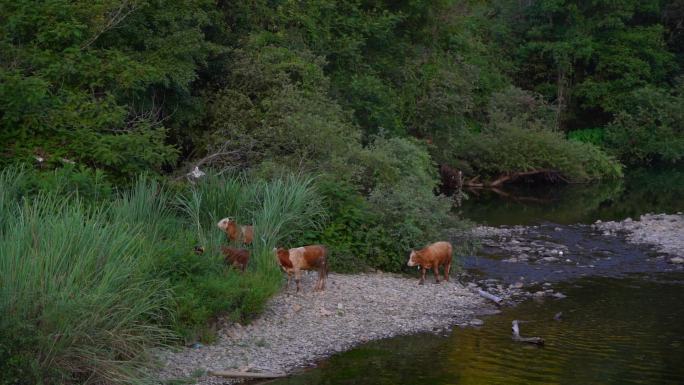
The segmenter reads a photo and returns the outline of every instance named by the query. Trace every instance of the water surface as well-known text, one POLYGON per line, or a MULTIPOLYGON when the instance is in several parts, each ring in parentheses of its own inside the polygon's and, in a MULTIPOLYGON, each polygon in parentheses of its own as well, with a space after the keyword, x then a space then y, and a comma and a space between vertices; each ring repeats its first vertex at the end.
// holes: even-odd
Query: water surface
POLYGON ((619 384, 684 384, 684 276, 681 272, 624 278, 586 278, 560 285, 569 298, 561 300, 530 301, 496 316, 489 317, 483 327, 459 329, 447 336, 424 334, 373 342, 333 357, 316 368, 292 377, 269 383, 273 385, 318 384, 332 385, 353 384, 383 385, 400 384, 619 384), (531 321, 522 324, 522 336, 542 336, 547 344, 542 348, 512 341, 510 328, 512 319, 531 321), (561 322, 553 319, 554 314, 563 311, 561 322))
POLYGON ((546 221, 562 224, 591 223, 598 219, 605 220, 621 220, 628 217, 636 218, 645 213, 675 213, 684 210, 684 170, 676 169, 652 170, 631 171, 624 180, 610 181, 592 184, 544 186, 522 184, 508 187, 498 192, 483 190, 475 190, 468 192, 469 197, 457 211, 461 215, 478 223, 493 225, 537 224, 546 221))

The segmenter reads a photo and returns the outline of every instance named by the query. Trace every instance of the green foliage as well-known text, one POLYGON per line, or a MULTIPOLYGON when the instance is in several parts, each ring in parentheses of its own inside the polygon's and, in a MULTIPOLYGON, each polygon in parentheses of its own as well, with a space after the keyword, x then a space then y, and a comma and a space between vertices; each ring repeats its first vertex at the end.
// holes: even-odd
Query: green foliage
POLYGON ((113 175, 128 176, 141 171, 155 170, 176 159, 177 151, 166 142, 168 131, 162 124, 178 106, 174 99, 187 98, 198 67, 205 59, 212 46, 204 40, 201 28, 207 23, 208 2, 202 0, 187 2, 161 3, 149 1, 70 1, 57 0, 46 2, 19 1, 3 3, 0 7, 3 19, 0 29, 0 50, 4 53, 0 65, 0 102, 3 112, 0 122, 0 141, 6 146, 0 158, 1 164, 30 159, 37 155, 50 160, 64 157, 83 164, 105 168, 113 175))
POLYGON ((437 182, 436 169, 426 149, 413 140, 378 137, 360 159, 363 171, 358 182, 367 196, 365 199, 350 183, 337 180, 324 179, 321 184, 330 220, 321 232, 309 234, 306 239, 328 245, 332 252, 331 265, 334 270, 347 272, 373 268, 391 271, 404 271, 408 251, 447 236, 447 230, 464 224, 449 212, 453 201, 443 196, 435 196, 433 189, 437 182))
POLYGON ((512 23, 511 29, 519 48, 514 48, 518 61, 516 68, 519 80, 517 84, 541 93, 549 100, 554 100, 563 113, 563 120, 569 124, 582 126, 605 124, 610 115, 624 108, 623 99, 629 92, 646 84, 662 84, 677 68, 673 55, 668 51, 663 38, 665 28, 658 22, 661 2, 628 0, 587 2, 571 0, 545 0, 532 2, 527 6, 517 8, 511 4, 502 3, 501 7, 507 10, 504 22, 512 23))
POLYGON ((259 314, 266 301, 280 286, 282 279, 271 250, 273 246, 316 228, 325 219, 311 179, 295 176, 286 176, 269 181, 239 177, 212 177, 199 185, 178 187, 182 195, 147 177, 141 177, 127 190, 99 201, 84 202, 76 193, 71 196, 35 189, 29 181, 34 177, 26 169, 8 168, 0 174, 0 309, 4 316, 0 320, 0 368, 3 372, 3 383, 65 383, 94 381, 108 383, 145 383, 151 379, 149 348, 162 346, 180 337, 187 342, 212 339, 212 321, 223 314, 235 320, 247 320, 259 314), (252 250, 249 272, 244 275, 225 265, 218 246, 226 243, 225 235, 216 226, 217 218, 236 214, 241 220, 254 223, 258 235, 252 250), (206 248, 205 255, 195 255, 192 247, 199 244, 206 248))
POLYGON ((370 253, 371 243, 368 233, 371 228, 377 226, 375 219, 369 211, 369 205, 352 184, 329 178, 319 181, 318 186, 322 196, 325 209, 330 219, 320 231, 305 232, 301 242, 311 244, 319 243, 328 246, 330 254, 330 269, 339 272, 359 272, 371 266, 365 257, 370 253))
POLYGON ((681 161, 684 157, 684 85, 680 82, 678 87, 671 93, 665 90, 647 87, 633 91, 630 96, 624 110, 618 113, 615 118, 606 128, 606 144, 625 164, 647 164, 653 161, 661 161, 673 163, 681 161))
POLYGON ((567 140, 562 133, 555 130, 553 110, 542 100, 527 92, 514 88, 507 90, 493 95, 489 110, 490 123, 479 133, 473 133, 466 135, 458 142, 451 144, 457 161, 467 166, 463 167, 487 178, 495 178, 503 175, 536 170, 551 170, 561 173, 566 179, 577 182, 622 177, 621 165, 606 155, 597 147, 589 143, 567 140))
POLYGON ((603 146, 605 139, 605 132, 603 128, 587 128, 585 129, 574 130, 568 133, 568 139, 580 142, 592 144, 596 146, 603 146))

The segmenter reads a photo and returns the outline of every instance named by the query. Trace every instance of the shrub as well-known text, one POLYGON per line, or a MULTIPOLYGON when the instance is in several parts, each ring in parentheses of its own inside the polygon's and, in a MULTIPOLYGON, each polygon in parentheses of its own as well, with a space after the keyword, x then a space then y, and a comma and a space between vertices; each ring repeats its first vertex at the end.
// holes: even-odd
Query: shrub
POLYGON ((658 160, 666 162, 675 163, 684 159, 684 94, 684 82, 680 82, 678 87, 672 94, 660 89, 647 87, 636 90, 631 93, 624 110, 617 113, 614 119, 606 128, 606 145, 619 159, 628 164, 645 164, 658 160))
POLYGON ((573 130, 568 133, 568 139, 579 142, 592 144, 599 147, 603 145, 605 140, 605 132, 603 128, 587 128, 585 129, 573 130))
POLYGON ((365 150, 359 161, 362 173, 357 176, 360 190, 351 183, 323 177, 321 189, 331 219, 320 233, 309 234, 307 240, 324 243, 330 247, 332 255, 331 266, 338 271, 356 271, 368 268, 375 268, 390 271, 404 271, 409 250, 440 239, 449 238, 450 229, 461 227, 465 224, 449 212, 453 203, 449 198, 434 195, 434 189, 437 182, 436 169, 426 149, 414 140, 398 138, 385 138, 379 137, 365 150))
POLYGON ((318 187, 323 199, 323 204, 330 220, 318 231, 309 231, 304 234, 303 242, 308 244, 319 243, 327 246, 330 253, 330 269, 339 272, 358 272, 370 267, 367 257, 372 246, 368 236, 370 229, 378 225, 374 217, 369 211, 369 206, 364 198, 351 183, 329 178, 323 178, 318 182, 318 187))
POLYGON ((592 144, 568 140, 559 132, 553 129, 555 124, 552 110, 540 99, 526 92, 516 89, 510 89, 504 92, 493 95, 490 107, 490 123, 480 132, 470 132, 456 142, 452 142, 453 153, 451 163, 466 163, 466 168, 485 179, 491 179, 504 175, 537 170, 550 170, 560 173, 565 179, 576 182, 622 177, 621 165, 592 144))

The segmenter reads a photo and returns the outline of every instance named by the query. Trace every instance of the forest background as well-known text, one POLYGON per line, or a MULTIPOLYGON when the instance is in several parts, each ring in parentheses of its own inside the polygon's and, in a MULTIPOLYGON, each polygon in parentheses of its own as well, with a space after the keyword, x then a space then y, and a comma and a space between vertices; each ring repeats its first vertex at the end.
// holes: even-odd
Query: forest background
POLYGON ((454 199, 443 194, 460 170, 466 183, 479 188, 506 182, 589 183, 622 177, 625 170, 683 164, 684 145, 684 0, 344 1, 21 0, 0 2, 0 245, 3 319, 0 325, 0 369, 7 379, 0 383, 129 382, 148 378, 146 350, 162 342, 212 340, 215 317, 226 314, 236 320, 253 318, 281 283, 269 248, 319 242, 331 247, 333 270, 345 272, 367 269, 402 271, 408 250, 438 238, 456 239, 467 249, 466 222, 451 213, 454 199), (249 275, 239 275, 223 265, 218 247, 225 242, 214 222, 228 214, 256 226, 258 236, 249 275), (196 166, 208 174, 199 180, 188 175, 196 166), (193 245, 206 245, 206 256, 192 253, 193 245))

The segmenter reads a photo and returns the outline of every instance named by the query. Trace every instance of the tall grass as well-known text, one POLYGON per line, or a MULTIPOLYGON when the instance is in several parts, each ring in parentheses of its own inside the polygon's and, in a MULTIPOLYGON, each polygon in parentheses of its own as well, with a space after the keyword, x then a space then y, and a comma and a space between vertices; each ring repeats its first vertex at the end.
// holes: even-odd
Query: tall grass
POLYGON ((228 178, 212 177, 195 186, 179 198, 180 207, 192 221, 197 233, 197 237, 208 244, 212 250, 216 250, 216 246, 225 240, 225 235, 216 231, 216 224, 222 217, 232 217, 242 224, 252 224, 255 229, 255 239, 252 248, 254 257, 252 267, 260 271, 265 272, 277 270, 271 249, 278 244, 290 244, 305 231, 320 227, 325 218, 325 212, 314 186, 313 179, 299 175, 290 175, 269 181, 261 180, 252 181, 243 175, 228 178))
POLYGON ((3 374, 20 376, 19 383, 146 383, 147 348, 165 343, 171 334, 158 322, 167 317, 170 292, 163 281, 147 279, 140 267, 147 256, 143 228, 139 226, 119 226, 109 220, 103 208, 88 209, 76 199, 63 200, 52 194, 40 194, 34 198, 17 204, 15 214, 4 223, 0 247, 0 307, 3 350, 0 354, 5 364, 3 374), (26 373, 26 366, 34 369, 26 373))
POLYGON ((22 192, 22 180, 28 173, 20 168, 0 171, 0 374, 0 384, 34 384, 91 383, 114 384, 151 382, 149 349, 182 339, 188 342, 201 338, 211 339, 211 322, 221 313, 236 319, 247 319, 259 313, 267 299, 278 289, 282 281, 270 250, 277 242, 295 242, 297 235, 319 224, 324 215, 311 179, 294 176, 269 181, 251 180, 244 176, 212 177, 196 185, 172 190, 143 175, 127 190, 107 202, 84 202, 75 194, 65 196, 43 191, 22 192), (254 223, 256 234, 249 271, 243 275, 224 265, 218 248, 226 241, 225 235, 215 225, 223 216, 233 216, 243 223, 254 223), (202 244, 208 250, 203 256, 192 253, 195 244, 202 244))

